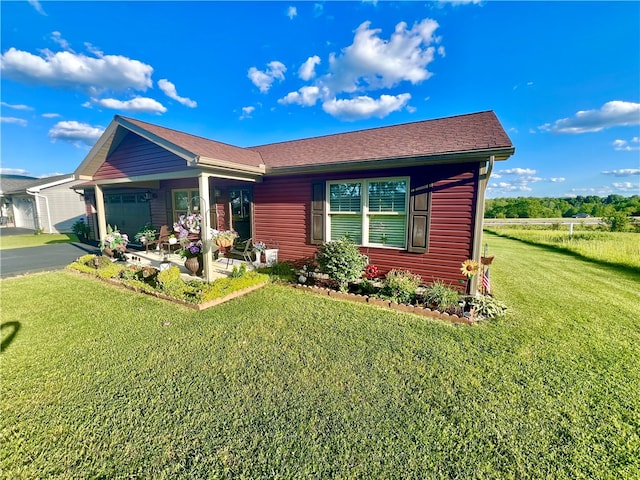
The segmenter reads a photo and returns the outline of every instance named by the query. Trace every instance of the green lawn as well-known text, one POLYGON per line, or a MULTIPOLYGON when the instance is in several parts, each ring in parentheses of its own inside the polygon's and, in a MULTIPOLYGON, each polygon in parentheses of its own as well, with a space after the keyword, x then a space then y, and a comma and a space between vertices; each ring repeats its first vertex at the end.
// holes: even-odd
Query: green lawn
POLYGON ((497 255, 490 275, 496 296, 512 308, 506 318, 470 328, 358 304, 345 303, 273 285, 213 309, 197 312, 64 271, 0 281, 4 343, 0 366, 2 376, 0 466, 4 478, 497 478, 589 478, 634 479, 640 477, 640 276, 513 240, 487 235, 491 255, 497 255))
POLYGON ((27 234, 23 235, 12 235, 8 236, 0 235, 0 250, 29 247, 41 246, 51 244, 77 242, 79 238, 74 234, 41 234, 37 235, 33 234, 27 234))

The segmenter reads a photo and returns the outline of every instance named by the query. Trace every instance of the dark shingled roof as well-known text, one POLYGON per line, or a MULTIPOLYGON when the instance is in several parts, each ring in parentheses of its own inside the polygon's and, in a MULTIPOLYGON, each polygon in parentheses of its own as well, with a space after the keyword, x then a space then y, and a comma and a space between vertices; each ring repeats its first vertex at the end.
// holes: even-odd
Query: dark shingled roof
POLYGON ((283 167, 328 164, 353 161, 380 160, 384 159, 422 157, 452 153, 492 149, 513 148, 512 143, 492 110, 477 113, 371 129, 252 147, 250 148, 260 153, 265 164, 270 167, 283 167))
POLYGON ((254 151, 193 135, 126 117, 121 117, 122 119, 135 125, 155 135, 196 155, 206 157, 252 166, 259 166, 262 162, 260 155, 254 151))
POLYGON ((259 166, 263 164, 275 170, 279 168, 325 166, 371 161, 420 158, 425 159, 452 154, 501 151, 507 157, 513 153, 513 145, 493 111, 486 111, 476 113, 370 129, 243 148, 212 140, 130 118, 115 115, 124 128, 139 129, 156 137, 159 143, 165 142, 176 146, 192 155, 248 166, 259 166))

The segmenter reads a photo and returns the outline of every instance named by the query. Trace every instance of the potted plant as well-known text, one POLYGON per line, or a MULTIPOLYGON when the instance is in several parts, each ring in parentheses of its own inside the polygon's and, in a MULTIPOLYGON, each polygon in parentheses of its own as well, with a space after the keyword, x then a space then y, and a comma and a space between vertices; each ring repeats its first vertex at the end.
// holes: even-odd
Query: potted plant
POLYGON ((89 225, 85 222, 84 218, 80 218, 72 225, 72 229, 73 233, 77 236, 80 241, 86 241, 90 234, 90 229, 89 225))
POLYGON ((266 245, 264 242, 260 241, 261 242, 257 242, 253 243, 253 250, 255 254, 256 259, 255 262, 256 266, 260 264, 261 262, 262 253, 266 250, 266 245))
POLYGON ((201 223, 202 219, 202 215, 194 213, 195 214, 180 215, 178 221, 173 224, 174 231, 178 233, 178 238, 187 238, 191 234, 200 234, 201 223))
POLYGON ((148 242, 153 242, 156 238, 156 229, 150 224, 148 223, 142 227, 134 236, 135 240, 144 245, 148 242))
POLYGON ((185 258, 185 267, 190 271, 192 275, 201 275, 203 270, 203 264, 202 260, 204 247, 202 240, 186 242, 185 241, 182 247, 177 253, 182 257, 185 258))
POLYGON ((121 233, 115 225, 113 228, 109 224, 107 227, 107 234, 101 242, 100 244, 100 248, 104 255, 116 259, 123 259, 126 248, 129 241, 127 233, 121 233))
POLYGON ((224 230, 220 231, 216 230, 213 230, 213 240, 215 244, 222 248, 226 248, 232 246, 238 236, 236 232, 232 230, 224 230))

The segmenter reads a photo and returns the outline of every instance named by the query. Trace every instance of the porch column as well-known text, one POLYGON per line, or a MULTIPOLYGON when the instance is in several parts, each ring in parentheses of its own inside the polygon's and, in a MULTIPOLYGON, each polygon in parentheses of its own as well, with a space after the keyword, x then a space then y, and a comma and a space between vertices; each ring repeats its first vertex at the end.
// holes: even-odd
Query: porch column
POLYGON ((210 198, 209 179, 211 175, 202 172, 199 177, 199 185, 200 211, 202 216, 200 236, 204 246, 203 255, 204 266, 203 271, 205 282, 211 282, 213 278, 212 274, 213 270, 213 264, 211 252, 212 239, 210 229, 211 225, 210 218, 210 198))
POLYGON ((98 225, 98 240, 100 241, 104 240, 107 231, 106 216, 103 191, 101 186, 96 184, 95 188, 96 208, 98 225))
MULTIPOLYGON (((496 157, 492 155, 488 161, 488 165, 480 168, 479 175, 477 199, 475 216, 476 220, 475 222, 472 258, 481 263, 483 232, 483 225, 485 209, 485 194, 496 157)), ((471 281, 470 290, 469 294, 474 295, 478 292, 479 282, 479 275, 474 275, 471 281)))

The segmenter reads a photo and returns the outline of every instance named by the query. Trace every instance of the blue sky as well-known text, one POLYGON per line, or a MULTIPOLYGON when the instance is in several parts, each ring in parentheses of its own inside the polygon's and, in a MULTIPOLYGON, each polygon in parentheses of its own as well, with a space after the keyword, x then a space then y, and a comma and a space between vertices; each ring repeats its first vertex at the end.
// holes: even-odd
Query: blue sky
POLYGON ((203 2, 41 2, 35 1, 1 2, 1 172, 40 176, 73 172, 116 113, 242 147, 494 109, 517 150, 509 161, 496 164, 487 196, 640 195, 640 2, 203 2))

